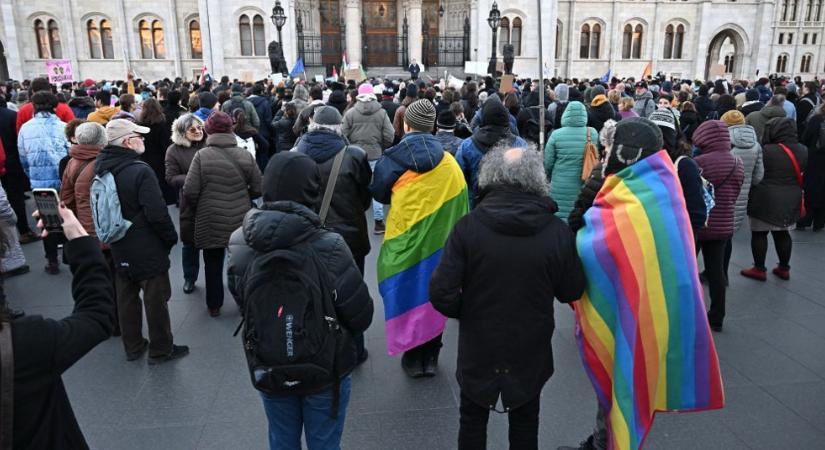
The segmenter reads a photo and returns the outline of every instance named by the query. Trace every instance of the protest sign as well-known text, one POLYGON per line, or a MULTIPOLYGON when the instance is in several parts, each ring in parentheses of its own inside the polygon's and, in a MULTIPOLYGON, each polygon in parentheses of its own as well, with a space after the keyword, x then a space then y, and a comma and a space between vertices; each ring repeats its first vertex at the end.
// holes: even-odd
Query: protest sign
POLYGON ((50 60, 46 62, 46 69, 50 83, 55 84, 61 84, 65 82, 72 82, 73 80, 72 66, 70 60, 50 60))

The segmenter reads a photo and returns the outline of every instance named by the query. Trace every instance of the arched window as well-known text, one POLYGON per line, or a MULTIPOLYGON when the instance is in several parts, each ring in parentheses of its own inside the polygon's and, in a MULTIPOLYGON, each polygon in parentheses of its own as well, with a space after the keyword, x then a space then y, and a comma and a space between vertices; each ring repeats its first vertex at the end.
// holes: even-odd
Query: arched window
POLYGON ((266 56, 266 47, 264 31, 264 25, 263 18, 259 15, 255 15, 253 19, 253 29, 254 51, 255 56, 266 56))
POLYGON ((48 35, 47 34, 46 29, 42 20, 38 19, 34 21, 34 28, 38 45, 38 58, 43 59, 49 59, 51 54, 50 52, 48 35))
POLYGON ((580 40, 580 58, 585 59, 589 59, 589 46, 591 34, 589 24, 584 24, 581 29, 580 40))
POLYGON ((556 59, 561 59, 562 55, 562 51, 563 27, 561 22, 557 22, 556 27, 555 55, 556 59))
POLYGON ((504 46, 510 41, 510 23, 508 17, 502 17, 500 23, 498 42, 498 50, 499 54, 503 54, 503 50, 504 46))
POLYGON ((791 21, 795 21, 797 20, 797 16, 798 0, 791 0, 792 3, 790 19, 791 21))
POLYGON ((665 33, 664 52, 664 59, 671 59, 673 56, 674 31, 673 25, 667 25, 665 33))
POLYGON ((781 15, 781 21, 786 21, 788 16, 788 14, 789 0, 782 0, 781 15))
POLYGON ((591 59, 598 59, 600 52, 600 42, 601 26, 598 24, 594 24, 592 28, 590 48, 590 55, 591 59))
POLYGON ((163 26, 160 20, 156 19, 151 21, 144 19, 139 22, 139 34, 141 45, 141 57, 144 59, 165 59, 165 43, 163 26))
POLYGON ((626 24, 623 31, 622 50, 622 59, 629 59, 631 56, 632 40, 633 28, 631 24, 626 24))
POLYGON ((809 53, 802 56, 800 71, 802 73, 809 73, 810 71, 811 62, 812 58, 812 54, 809 53))
POLYGON ((521 56, 521 48, 522 26, 522 22, 520 18, 516 17, 513 21, 511 36, 511 43, 514 48, 514 56, 521 56))
POLYGON ((101 36, 102 40, 102 53, 104 59, 114 59, 113 40, 113 34, 110 21, 104 18, 100 23, 101 36))
POLYGON ((153 55, 152 54, 152 37, 151 32, 148 21, 142 19, 139 23, 139 34, 141 45, 141 59, 151 59, 153 55))
POLYGON ((734 64, 734 57, 736 57, 732 54, 727 54, 724 59, 725 73, 731 73, 733 72, 734 64))
POLYGON ((49 46, 52 59, 58 59, 62 58, 62 49, 61 45, 60 38, 59 28, 55 20, 52 19, 48 21, 48 28, 49 46))
POLYGON ((779 55, 777 59, 776 70, 777 73, 782 73, 786 72, 788 55, 783 53, 779 55))
POLYGON ((241 56, 249 56, 253 55, 251 26, 249 17, 246 15, 242 15, 239 20, 239 26, 241 49, 241 56))
POLYGON ((87 34, 91 59, 101 59, 102 55, 101 46, 102 48, 101 37, 100 32, 98 26, 93 19, 87 20, 87 34))
POLYGON ((673 56, 674 59, 682 59, 683 46, 684 42, 685 28, 683 24, 679 24, 676 29, 676 33, 674 45, 673 56))
POLYGON ((818 22, 821 20, 821 15, 823 3, 823 0, 817 0, 816 3, 815 16, 814 20, 818 22))
POLYGON ((165 59, 165 46, 164 33, 162 25, 159 20, 154 20, 152 23, 152 34, 154 54, 155 59, 165 59))
POLYGON ((642 47, 643 32, 643 28, 641 24, 637 24, 634 31, 633 38, 632 59, 641 59, 642 47))
POLYGON ((192 20, 189 24, 190 55, 194 59, 202 59, 202 46, 200 25, 198 20, 192 20))

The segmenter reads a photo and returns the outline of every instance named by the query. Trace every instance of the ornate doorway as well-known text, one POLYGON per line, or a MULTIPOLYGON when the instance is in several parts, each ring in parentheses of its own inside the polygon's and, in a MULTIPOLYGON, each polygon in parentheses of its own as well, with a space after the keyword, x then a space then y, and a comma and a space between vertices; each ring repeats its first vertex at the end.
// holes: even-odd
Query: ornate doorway
POLYGON ((400 64, 406 45, 398 34, 398 9, 395 0, 364 0, 362 4, 363 12, 362 30, 363 34, 363 58, 366 66, 396 66, 400 64))
POLYGON ((425 67, 435 66, 439 65, 439 12, 440 0, 423 0, 422 5, 422 34, 423 40, 422 57, 425 67))
POLYGON ((706 59, 705 79, 710 79, 710 74, 711 66, 717 64, 724 64, 726 74, 732 74, 734 78, 740 77, 743 72, 743 66, 745 46, 743 38, 736 30, 727 28, 715 35, 709 44, 706 59))

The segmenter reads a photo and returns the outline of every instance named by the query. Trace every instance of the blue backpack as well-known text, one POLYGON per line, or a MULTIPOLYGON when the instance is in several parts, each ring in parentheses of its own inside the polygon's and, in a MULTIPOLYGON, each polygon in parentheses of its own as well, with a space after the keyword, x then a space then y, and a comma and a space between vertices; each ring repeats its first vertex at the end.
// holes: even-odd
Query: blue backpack
POLYGON ((125 236, 132 223, 123 217, 114 177, 113 172, 107 171, 100 175, 96 174, 92 183, 90 192, 93 223, 99 240, 107 244, 111 244, 120 240, 125 236))

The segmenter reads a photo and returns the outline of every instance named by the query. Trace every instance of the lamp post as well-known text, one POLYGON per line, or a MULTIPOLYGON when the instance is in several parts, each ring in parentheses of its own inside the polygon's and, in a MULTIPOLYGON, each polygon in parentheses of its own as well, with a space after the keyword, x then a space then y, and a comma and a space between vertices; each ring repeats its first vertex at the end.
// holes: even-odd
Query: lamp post
POLYGON ((281 31, 286 21, 287 17, 285 16, 285 12, 281 4, 280 0, 276 0, 275 5, 272 10, 272 14, 271 18, 272 22, 276 27, 278 32, 278 40, 280 44, 283 44, 282 38, 281 31))
POLYGON ((497 30, 500 24, 501 18, 499 9, 496 2, 493 2, 487 21, 492 30, 492 55, 487 70, 494 78, 496 73, 497 59, 497 30))

